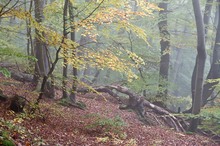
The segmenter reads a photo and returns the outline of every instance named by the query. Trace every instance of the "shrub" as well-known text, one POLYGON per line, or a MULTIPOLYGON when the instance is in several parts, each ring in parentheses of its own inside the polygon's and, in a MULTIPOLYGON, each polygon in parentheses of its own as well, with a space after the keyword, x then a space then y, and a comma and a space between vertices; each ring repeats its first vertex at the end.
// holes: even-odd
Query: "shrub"
POLYGON ((181 97, 169 96, 167 99, 166 103, 165 103, 170 110, 175 111, 177 112, 178 110, 179 107, 181 111, 184 111, 190 108, 191 106, 191 97, 187 96, 188 97, 181 97))
POLYGON ((124 126, 126 125, 122 118, 118 116, 116 116, 113 118, 104 118, 100 116, 96 116, 94 121, 90 124, 86 125, 86 129, 89 130, 96 131, 100 133, 112 133, 116 135, 120 135, 124 132, 122 131, 124 126))
POLYGON ((204 130, 206 130, 214 132, 216 134, 220 134, 220 109, 219 111, 220 107, 218 106, 214 106, 216 107, 211 107, 202 109, 201 113, 202 119, 202 125, 200 125, 200 129, 201 128, 204 130))

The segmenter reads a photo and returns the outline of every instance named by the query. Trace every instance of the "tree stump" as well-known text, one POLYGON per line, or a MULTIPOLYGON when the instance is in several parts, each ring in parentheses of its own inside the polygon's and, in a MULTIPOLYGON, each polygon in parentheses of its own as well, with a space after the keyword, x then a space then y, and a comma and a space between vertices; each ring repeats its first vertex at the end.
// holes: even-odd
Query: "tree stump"
POLYGON ((16 113, 23 112, 24 108, 24 107, 26 104, 26 99, 24 97, 17 95, 16 95, 11 98, 9 98, 9 109, 15 112, 16 113))

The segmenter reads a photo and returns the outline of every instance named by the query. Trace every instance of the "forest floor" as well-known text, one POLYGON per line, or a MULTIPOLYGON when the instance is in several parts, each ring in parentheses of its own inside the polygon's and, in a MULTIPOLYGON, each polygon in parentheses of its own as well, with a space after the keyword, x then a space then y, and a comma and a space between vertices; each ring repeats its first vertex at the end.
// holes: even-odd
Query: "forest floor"
MULTIPOLYGON (((71 146, 218 146, 211 139, 195 134, 189 134, 176 132, 171 129, 159 125, 157 126, 146 126, 141 122, 138 119, 137 115, 130 110, 119 110, 117 100, 108 95, 104 94, 105 98, 99 95, 93 94, 91 93, 77 96, 77 100, 84 102, 86 105, 86 110, 81 110, 77 108, 63 106, 57 103, 61 100, 58 100, 62 92, 57 91, 55 100, 45 98, 41 101, 40 106, 41 110, 34 115, 16 114, 4 110, 6 104, 0 104, 0 115, 1 120, 0 123, 0 133, 4 131, 9 131, 5 135, 12 138, 15 143, 20 146, 24 145, 28 146, 33 145, 53 145, 62 146, 66 145, 71 146)), ((0 88, 6 96, 10 96, 17 94, 25 97, 30 101, 37 98, 37 94, 32 91, 33 87, 30 83, 26 83, 20 82, 0 76, 0 88)), ((4 137, 2 133, 0 137, 4 137)))

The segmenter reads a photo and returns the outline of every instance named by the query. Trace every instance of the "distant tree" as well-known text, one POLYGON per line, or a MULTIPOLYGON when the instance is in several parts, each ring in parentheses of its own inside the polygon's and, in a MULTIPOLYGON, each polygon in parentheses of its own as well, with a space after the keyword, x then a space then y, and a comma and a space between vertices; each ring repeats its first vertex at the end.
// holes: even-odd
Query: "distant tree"
MULTIPOLYGON (((115 36, 114 32, 124 30, 132 31, 135 36, 146 43, 147 41, 147 36, 144 29, 135 24, 135 19, 144 18, 152 15, 154 10, 158 10, 156 5, 149 3, 146 4, 145 0, 138 1, 139 11, 135 12, 132 12, 129 2, 123 0, 113 1, 104 1, 106 0, 98 1, 86 0, 87 3, 80 1, 71 1, 76 7, 76 10, 74 7, 74 21, 70 11, 71 8, 67 5, 70 1, 57 1, 47 5, 44 4, 47 2, 51 2, 53 1, 33 0, 33 6, 35 15, 33 18, 32 13, 25 11, 23 5, 22 5, 21 9, 14 8, 8 11, 12 4, 1 5, 2 1, 0 3, 0 16, 7 17, 15 17, 23 21, 23 20, 30 19, 28 26, 35 29, 34 39, 34 49, 37 60, 35 67, 35 80, 39 83, 40 87, 39 97, 38 98, 36 104, 38 104, 46 91, 48 79, 50 79, 60 58, 65 58, 67 62, 62 63, 71 65, 76 69, 78 67, 83 67, 88 63, 92 69, 96 68, 98 70, 106 69, 113 70, 110 72, 121 72, 123 77, 128 77, 129 81, 131 81, 138 76, 133 72, 139 64, 143 64, 143 61, 134 53, 130 52, 127 48, 115 47, 112 42, 115 36), (88 36, 92 41, 85 47, 76 40, 73 39, 76 36, 88 36), (74 51, 77 49, 77 53, 85 53, 85 57, 77 56, 74 51), (97 40, 101 42, 96 50, 96 44, 97 40), (66 38, 72 32, 71 39, 66 38), (129 58, 133 58, 136 62, 131 62, 129 58), (68 7, 70 13, 68 18, 64 16, 68 16, 68 7), (62 21, 63 27, 59 26, 62 21), (48 51, 53 48, 53 52, 48 51), (100 40, 96 39, 99 35, 100 40), (78 32, 75 36, 74 32, 78 32)), ((21 30, 27 39, 25 31, 19 29, 19 34, 21 30)), ((57 71, 60 69, 60 65, 56 67, 57 71)), ((77 74, 77 70, 75 70, 74 76, 77 74)), ((3 20, 6 22, 9 20, 5 19, 3 20)), ((22 43, 23 47, 26 43, 22 43)), ((74 84, 73 91, 76 86, 74 84)))
POLYGON ((160 16, 159 19, 160 19, 158 25, 160 33, 160 38, 161 52, 160 65, 159 76, 160 74, 159 85, 159 89, 158 96, 161 97, 167 97, 168 89, 167 85, 168 79, 169 66, 170 56, 170 34, 168 30, 167 18, 168 8, 167 10, 168 4, 168 0, 163 0, 163 2, 159 3, 159 8, 163 9, 161 11, 160 9, 159 16, 160 16), (161 89, 165 91, 161 91, 160 87, 161 88, 163 88, 161 89))
MULTIPOLYGON (((26 28, 27 44, 27 55, 31 56, 30 55, 34 56, 33 40, 32 37, 32 28, 30 26, 31 23, 29 18, 26 18, 26 28)), ((27 12, 31 13, 33 5, 33 1, 30 1, 29 7, 28 9, 28 5, 27 0, 24 0, 24 7, 25 11, 29 11, 27 12)), ((32 65, 31 63, 30 66, 32 65)))
MULTIPOLYGON (((205 64, 206 57, 205 42, 205 35, 204 24, 200 7, 200 1, 198 0, 194 0, 192 2, 193 4, 193 8, 196 22, 197 34, 197 54, 194 72, 195 74, 196 75, 191 78, 195 78, 195 85, 194 87, 195 91, 193 92, 194 96, 194 99, 192 107, 192 114, 196 115, 200 113, 201 106, 202 102, 203 84, 203 80, 205 64)), ((198 123, 199 118, 193 118, 191 121, 189 129, 190 131, 194 131, 197 129, 198 123)))

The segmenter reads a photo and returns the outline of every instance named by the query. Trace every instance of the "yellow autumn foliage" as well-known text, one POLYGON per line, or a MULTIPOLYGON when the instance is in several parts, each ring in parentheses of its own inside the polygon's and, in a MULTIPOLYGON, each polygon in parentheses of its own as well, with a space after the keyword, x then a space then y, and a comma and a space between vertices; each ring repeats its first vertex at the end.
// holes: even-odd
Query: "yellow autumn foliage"
MULTIPOLYGON (((127 54, 134 62, 124 59, 120 58, 120 56, 110 49, 91 49, 85 48, 78 50, 80 46, 78 42, 74 42, 69 39, 64 39, 62 33, 54 30, 43 24, 39 24, 30 13, 25 11, 21 9, 13 9, 2 15, 5 17, 14 16, 23 20, 30 19, 30 27, 37 29, 39 32, 38 37, 49 46, 60 47, 66 51, 65 55, 61 50, 61 57, 66 57, 68 64, 72 65, 75 67, 80 68, 86 64, 90 64, 92 66, 100 68, 109 68, 115 71, 121 72, 127 75, 128 79, 137 78, 137 76, 133 73, 133 69, 138 67, 143 64, 143 60, 135 54, 131 52, 125 50, 120 54, 127 54), (82 56, 72 56, 72 50, 77 50, 76 52, 79 54, 85 54, 82 56), (63 38, 64 40, 62 44, 63 38)), ((160 10, 157 6, 144 0, 137 0, 137 6, 143 11, 133 11, 131 7, 130 2, 126 0, 111 0, 109 1, 104 1, 102 5, 92 14, 93 10, 86 10, 78 13, 83 13, 82 18, 75 16, 78 18, 72 24, 75 30, 75 31, 82 32, 81 36, 82 35, 90 37, 95 43, 99 34, 97 30, 97 26, 107 25, 112 26, 116 26, 118 30, 122 29, 134 32, 138 37, 142 39, 147 43, 147 36, 145 31, 139 27, 129 22, 136 17, 147 17, 152 16, 154 10, 160 10), (92 13, 91 16, 88 15, 92 13), (89 16, 88 18, 85 17, 89 16)), ((63 9, 62 5, 62 1, 57 0, 51 4, 45 7, 44 12, 46 15, 45 19, 49 19, 49 16, 54 13, 59 13, 63 9)), ((100 1, 90 2, 88 5, 92 8, 96 8, 100 4, 101 0, 100 1)), ((83 3, 81 3, 74 0, 70 0, 72 4, 80 7, 80 5, 86 5, 83 3)))

